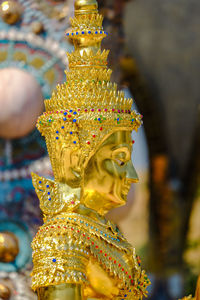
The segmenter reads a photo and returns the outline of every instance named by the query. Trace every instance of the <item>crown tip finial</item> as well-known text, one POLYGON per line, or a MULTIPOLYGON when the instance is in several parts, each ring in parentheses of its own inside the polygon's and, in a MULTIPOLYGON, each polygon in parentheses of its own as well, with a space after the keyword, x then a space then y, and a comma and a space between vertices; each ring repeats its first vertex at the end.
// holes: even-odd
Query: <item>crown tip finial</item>
POLYGON ((76 0, 74 5, 75 7, 75 15, 88 14, 98 13, 98 4, 96 0, 76 0))

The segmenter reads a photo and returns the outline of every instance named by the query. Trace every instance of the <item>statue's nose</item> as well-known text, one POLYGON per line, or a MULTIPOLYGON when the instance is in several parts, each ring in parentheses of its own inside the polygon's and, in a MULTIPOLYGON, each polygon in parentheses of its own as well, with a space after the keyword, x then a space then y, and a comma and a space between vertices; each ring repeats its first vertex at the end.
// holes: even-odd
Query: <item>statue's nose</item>
POLYGON ((130 182, 137 183, 139 180, 137 173, 132 163, 132 161, 129 161, 127 165, 127 173, 126 177, 130 182))

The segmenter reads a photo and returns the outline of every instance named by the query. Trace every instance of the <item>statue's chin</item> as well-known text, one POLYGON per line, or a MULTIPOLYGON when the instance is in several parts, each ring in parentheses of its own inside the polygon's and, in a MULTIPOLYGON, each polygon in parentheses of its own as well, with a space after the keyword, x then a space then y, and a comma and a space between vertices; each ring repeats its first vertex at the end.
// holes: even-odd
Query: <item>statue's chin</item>
POLYGON ((41 89, 39 85, 33 76, 27 72, 21 70, 16 68, 8 68, 0 70, 0 107, 2 108, 0 111, 0 137, 8 139, 19 138, 25 136, 32 131, 35 127, 37 119, 43 110, 43 99, 41 89))

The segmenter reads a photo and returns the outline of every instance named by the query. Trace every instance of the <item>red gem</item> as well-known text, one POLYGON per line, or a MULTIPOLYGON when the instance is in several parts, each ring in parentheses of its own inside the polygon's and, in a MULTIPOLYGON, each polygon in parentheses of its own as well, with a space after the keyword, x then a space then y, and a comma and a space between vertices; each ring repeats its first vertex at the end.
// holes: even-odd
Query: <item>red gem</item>
POLYGON ((131 278, 131 276, 129 275, 130 280, 131 278))
POLYGON ((131 281, 132 285, 134 282, 132 279, 131 281))
POLYGON ((98 248, 98 246, 96 245, 97 250, 98 248))
POLYGON ((107 255, 108 254, 105 254, 105 258, 107 255))
POLYGON ((87 144, 89 145, 90 143, 88 140, 87 144))
POLYGON ((71 200, 71 204, 74 204, 76 202, 72 201, 71 200))
POLYGON ((87 237, 88 241, 90 238, 91 237, 87 237))
POLYGON ((79 229, 78 231, 77 229, 77 233, 80 233, 79 229))
POLYGON ((134 142, 136 141, 132 140, 132 144, 136 143, 134 142))
POLYGON ((68 229, 66 228, 68 227, 64 226, 65 229, 68 229))
POLYGON ((102 253, 102 250, 100 250, 100 253, 102 253))
POLYGON ((51 226, 51 228, 54 228, 54 226, 51 226))
POLYGON ((114 264, 116 264, 116 260, 115 259, 114 264))
POLYGON ((82 235, 85 237, 85 234, 82 235))
POLYGON ((72 227, 71 230, 74 230, 72 227))
POLYGON ((72 115, 68 115, 69 119, 71 116, 72 115))
POLYGON ((102 129, 104 128, 100 127, 100 131, 104 130, 102 129))
POLYGON ((60 228, 62 227, 58 226, 56 227, 60 228))
POLYGON ((120 267, 121 267, 121 264, 117 265, 120 267))
POLYGON ((109 261, 110 260, 113 258, 109 257, 109 261))
POLYGON ((92 242, 92 245, 94 245, 94 242, 92 242))
POLYGON ((95 136, 97 135, 93 135, 93 138, 97 137, 95 136))
POLYGON ((124 271, 124 268, 122 268, 122 271, 124 271))
POLYGON ((48 229, 48 227, 45 228, 48 229))
POLYGON ((126 273, 127 274, 128 274, 127 270, 126 273))

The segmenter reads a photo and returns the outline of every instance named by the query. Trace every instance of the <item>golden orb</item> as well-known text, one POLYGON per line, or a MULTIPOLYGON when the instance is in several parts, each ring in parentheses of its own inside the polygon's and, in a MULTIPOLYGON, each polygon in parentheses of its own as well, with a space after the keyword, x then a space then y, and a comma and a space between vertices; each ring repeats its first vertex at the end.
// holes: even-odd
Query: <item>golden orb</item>
POLYGON ((14 261, 19 252, 19 246, 17 237, 12 233, 8 232, 1 232, 0 235, 0 262, 9 263, 14 261))
POLYGON ((75 15, 80 14, 84 14, 97 13, 98 5, 96 0, 76 0, 75 3, 75 15))
POLYGON ((7 286, 2 283, 0 283, 0 299, 7 300, 9 299, 11 295, 11 291, 10 290, 7 286))
POLYGON ((44 27, 42 23, 38 21, 34 21, 36 22, 33 22, 31 28, 32 26, 32 30, 35 34, 39 34, 43 32, 44 31, 44 27))
POLYGON ((20 5, 16 2, 12 1, 3 1, 0 6, 0 15, 4 21, 6 23, 10 25, 16 24, 20 19, 22 14, 22 9, 20 5))

